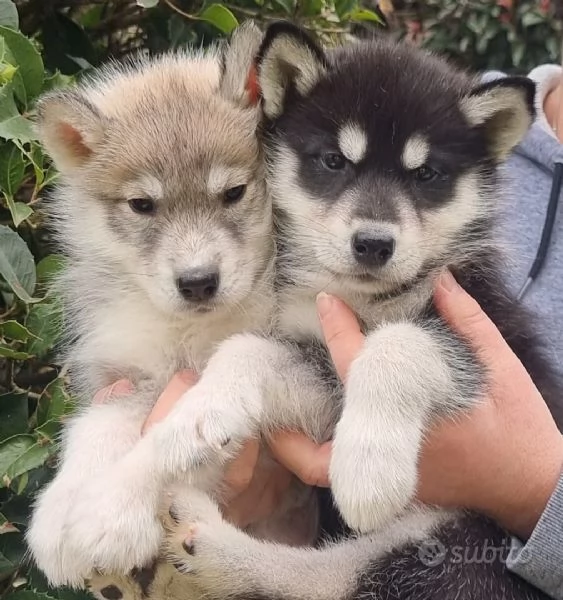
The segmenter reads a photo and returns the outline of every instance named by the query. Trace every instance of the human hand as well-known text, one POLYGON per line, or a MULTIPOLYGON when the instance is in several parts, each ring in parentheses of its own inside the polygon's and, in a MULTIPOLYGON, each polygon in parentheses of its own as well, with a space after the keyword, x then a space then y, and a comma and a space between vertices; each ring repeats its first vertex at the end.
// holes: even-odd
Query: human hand
MULTIPOLYGON (((541 396, 522 365, 476 302, 447 273, 440 278, 435 293, 435 302, 439 311, 457 333, 468 339, 490 372, 488 397, 468 415, 436 424, 429 433, 423 447, 419 464, 419 482, 418 497, 421 501, 446 507, 465 507, 487 514, 511 531, 525 538, 531 533, 557 483, 563 462, 563 440, 541 396)), ((325 338, 338 373, 344 381, 350 364, 363 345, 363 337, 354 314, 339 299, 320 297, 319 312, 325 338)), ((330 460, 330 443, 318 446, 298 433, 279 433, 272 437, 271 447, 277 459, 307 483, 328 485, 328 467, 330 460)))
MULTIPOLYGON (((256 439, 246 443, 238 457, 227 467, 224 480, 225 495, 222 507, 225 518, 239 527, 243 528, 272 514, 289 486, 293 476, 287 469, 279 464, 264 470, 258 461, 260 445, 256 439)), ((182 371, 174 375, 159 397, 143 426, 142 433, 146 433, 149 428, 165 418, 187 390, 197 383, 198 376, 192 371, 182 371)), ((94 402, 106 402, 114 396, 125 395, 134 391, 133 385, 127 380, 120 380, 99 391, 94 398, 94 402)))

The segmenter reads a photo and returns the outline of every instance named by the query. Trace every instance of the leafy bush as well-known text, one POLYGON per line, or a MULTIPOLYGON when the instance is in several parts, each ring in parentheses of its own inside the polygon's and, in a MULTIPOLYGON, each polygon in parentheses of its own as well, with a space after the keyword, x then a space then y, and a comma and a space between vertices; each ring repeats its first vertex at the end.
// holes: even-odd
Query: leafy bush
POLYGON ((290 16, 327 41, 344 33, 352 22, 378 21, 374 13, 360 7, 357 0, 235 0, 228 5, 206 0, 196 6, 179 0, 91 0, 24 0, 16 4, 10 0, 0 0, 0 597, 6 600, 30 600, 34 598, 75 600, 85 595, 65 590, 49 590, 42 576, 23 560, 25 551, 23 538, 33 496, 53 475, 57 448, 56 441, 62 423, 73 409, 73 403, 65 391, 65 366, 57 364, 55 349, 61 329, 61 316, 57 298, 49 290, 49 280, 61 267, 61 259, 55 255, 36 207, 58 176, 38 145, 33 125, 34 102, 40 94, 57 86, 67 85, 86 70, 112 56, 120 57, 142 49, 153 52, 188 44, 207 44, 217 37, 230 32, 240 19, 251 17, 263 22, 290 16))
POLYGON ((24 552, 22 534, 29 512, 30 497, 48 477, 55 448, 54 440, 60 425, 60 418, 72 407, 62 385, 62 374, 51 362, 50 354, 58 336, 59 323, 56 299, 47 292, 48 279, 61 263, 48 253, 48 246, 43 243, 40 219, 35 209, 42 192, 55 179, 55 173, 47 163, 36 141, 31 119, 34 100, 42 92, 64 81, 60 75, 47 75, 36 43, 19 33, 17 12, 12 2, 2 1, 0 7, 0 183, 2 198, 0 205, 0 358, 0 479, 0 579, 6 592, 24 583, 18 568, 24 552))
POLYGON ((491 69, 526 73, 534 67, 547 62, 560 62, 561 24, 554 16, 554 2, 549 0, 498 0, 494 2, 487 0, 460 1, 456 0, 428 0, 424 2, 408 0, 404 2, 386 3, 390 20, 395 22, 406 37, 426 47, 447 55, 462 65, 481 71, 491 69))

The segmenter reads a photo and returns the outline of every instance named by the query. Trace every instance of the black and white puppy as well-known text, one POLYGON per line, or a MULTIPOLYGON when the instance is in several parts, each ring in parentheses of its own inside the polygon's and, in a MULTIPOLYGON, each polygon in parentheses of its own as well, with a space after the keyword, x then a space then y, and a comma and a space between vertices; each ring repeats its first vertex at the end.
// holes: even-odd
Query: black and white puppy
POLYGON ((318 549, 297 549, 260 542, 226 524, 207 498, 184 502, 183 523, 171 541, 176 560, 212 598, 232 597, 304 600, 343 600, 349 598, 451 599, 540 598, 541 594, 508 573, 504 563, 510 540, 498 527, 478 517, 417 506, 414 502, 419 449, 429 422, 470 409, 483 397, 487 372, 467 344, 450 330, 432 307, 432 285, 437 274, 447 266, 490 315, 527 369, 561 424, 561 387, 542 355, 526 314, 509 296, 502 282, 503 265, 492 228, 499 189, 498 166, 524 136, 533 119, 534 84, 526 78, 507 78, 486 85, 453 69, 441 60, 406 45, 371 40, 325 52, 301 30, 285 23, 268 29, 257 60, 269 150, 270 180, 279 227, 279 339, 235 336, 218 350, 230 353, 237 380, 235 396, 232 385, 219 381, 192 405, 193 437, 210 447, 273 427, 302 427, 302 423, 318 422, 319 439, 328 435, 334 414, 340 414, 334 427, 330 477, 335 503, 349 527, 365 535, 318 549), (359 316, 367 334, 365 346, 352 365, 342 393, 329 374, 314 299, 323 290, 343 298, 359 316), (457 560, 459 549, 482 548, 485 541, 499 550, 496 561, 457 560), (428 546, 446 551, 442 561, 426 554, 428 546))

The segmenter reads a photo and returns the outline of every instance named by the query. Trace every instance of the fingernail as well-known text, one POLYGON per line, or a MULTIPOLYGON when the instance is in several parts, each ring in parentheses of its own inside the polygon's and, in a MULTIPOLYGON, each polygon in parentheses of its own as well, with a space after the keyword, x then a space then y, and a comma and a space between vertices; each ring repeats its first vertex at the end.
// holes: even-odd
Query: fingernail
POLYGON ((316 298, 317 311, 320 318, 323 319, 331 312, 334 305, 334 297, 324 292, 320 292, 316 298))
POLYGON ((182 370, 177 373, 177 377, 184 383, 189 384, 193 384, 197 379, 197 375, 195 371, 189 370, 182 370))
POLYGON ((458 288, 459 285, 449 270, 445 270, 447 271, 442 272, 439 279, 439 285, 443 287, 447 292, 451 292, 458 288))

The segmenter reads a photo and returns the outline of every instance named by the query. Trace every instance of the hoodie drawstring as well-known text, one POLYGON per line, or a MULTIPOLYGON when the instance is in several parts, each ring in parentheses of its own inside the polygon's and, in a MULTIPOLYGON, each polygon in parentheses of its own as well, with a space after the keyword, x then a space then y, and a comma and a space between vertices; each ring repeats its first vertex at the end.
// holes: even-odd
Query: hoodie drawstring
POLYGON ((540 242, 535 258, 524 284, 517 295, 517 300, 521 300, 524 296, 529 288, 541 271, 545 263, 548 252, 556 217, 563 181, 563 162, 555 162, 550 196, 540 242))

